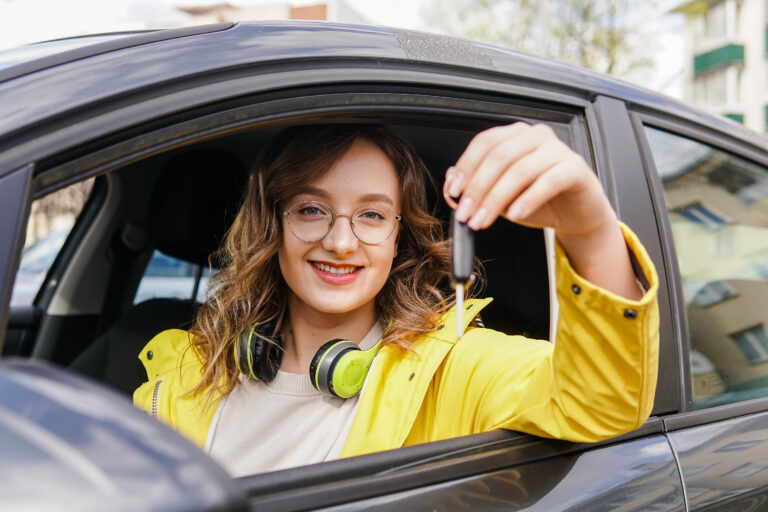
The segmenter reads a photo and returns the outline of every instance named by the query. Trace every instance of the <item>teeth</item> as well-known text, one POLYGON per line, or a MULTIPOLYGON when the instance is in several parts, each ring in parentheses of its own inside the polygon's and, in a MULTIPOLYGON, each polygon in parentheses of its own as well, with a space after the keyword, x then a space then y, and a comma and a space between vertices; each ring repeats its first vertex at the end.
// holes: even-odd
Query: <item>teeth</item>
POLYGON ((332 267, 332 266, 317 262, 311 262, 314 266, 322 271, 336 275, 343 275, 351 273, 358 269, 354 266, 344 267, 332 267))

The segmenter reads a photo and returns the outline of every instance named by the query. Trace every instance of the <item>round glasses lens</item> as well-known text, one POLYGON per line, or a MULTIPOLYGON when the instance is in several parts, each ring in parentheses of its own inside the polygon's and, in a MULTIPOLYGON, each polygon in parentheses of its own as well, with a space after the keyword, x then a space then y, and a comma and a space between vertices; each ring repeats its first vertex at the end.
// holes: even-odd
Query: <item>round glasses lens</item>
POLYGON ((333 214, 329 206, 322 203, 313 201, 304 201, 294 205, 288 210, 287 221, 288 226, 292 233, 298 238, 303 241, 312 242, 322 239, 328 232, 333 218, 333 214))
POLYGON ((377 244, 383 242, 391 235, 394 230, 397 219, 394 211, 388 205, 371 204, 369 205, 364 205, 356 209, 351 216, 351 221, 353 232, 361 242, 368 244, 377 244))

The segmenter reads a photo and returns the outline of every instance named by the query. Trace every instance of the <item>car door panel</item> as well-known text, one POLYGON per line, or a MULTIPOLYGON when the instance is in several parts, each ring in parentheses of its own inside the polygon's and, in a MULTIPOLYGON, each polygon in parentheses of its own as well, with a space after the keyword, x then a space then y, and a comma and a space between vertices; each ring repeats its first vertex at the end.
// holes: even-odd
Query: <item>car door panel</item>
MULTIPOLYGON (((737 384, 740 377, 760 369, 760 364, 743 356, 728 359, 728 349, 738 354, 738 334, 728 322, 739 321, 738 315, 720 313, 718 308, 727 303, 718 297, 707 303, 706 286, 694 294, 689 288, 687 302, 683 291, 687 279, 699 279, 711 283, 728 282, 729 268, 722 260, 744 254, 745 261, 752 262, 761 253, 750 246, 746 249, 736 244, 721 255, 716 253, 717 246, 693 245, 698 239, 727 231, 701 229, 681 213, 697 205, 720 205, 724 198, 733 199, 736 211, 742 211, 750 201, 741 201, 736 194, 748 183, 724 187, 724 176, 737 177, 740 166, 752 162, 756 176, 763 175, 768 164, 768 154, 729 133, 716 131, 711 128, 668 118, 663 113, 633 113, 635 130, 643 150, 647 174, 653 178, 652 199, 661 213, 659 230, 664 239, 667 266, 677 290, 670 291, 680 328, 679 334, 683 368, 680 390, 684 397, 682 413, 666 417, 664 421, 670 442, 678 460, 690 510, 764 510, 768 501, 768 402, 765 398, 750 399, 765 393, 762 387, 737 384), (713 258, 712 269, 722 274, 715 274, 709 269, 696 274, 691 270, 692 248, 703 251, 707 258, 713 258), (721 380, 717 369, 725 360, 739 370, 730 370, 731 386, 721 380), (714 352, 704 361, 693 356, 706 340, 714 352), (698 156, 699 160, 675 161, 663 152, 674 154, 673 147, 681 154, 698 156), (700 185, 691 182, 673 187, 674 180, 683 180, 685 176, 704 176, 700 185), (689 193, 699 202, 681 200, 682 193, 689 193), (717 159, 718 165, 706 169, 704 163, 717 159), (677 215, 677 232, 672 229, 673 215, 677 215), (703 191, 715 192, 703 200, 703 191), (710 388, 703 386, 706 382, 718 384, 710 388), (665 150, 661 142, 668 142, 669 148, 665 150), (701 324, 705 320, 713 319, 711 324, 701 324)), ((728 225, 735 228, 744 225, 752 228, 763 226, 761 222, 732 215, 728 225)), ((760 288, 762 281, 750 275, 738 275, 739 282, 753 282, 760 288)), ((763 294, 750 297, 749 304, 759 310, 763 294)), ((762 232, 756 231, 749 238, 739 239, 753 244, 761 238, 762 232)), ((746 313, 753 310, 736 301, 746 313)))
POLYGON ((691 510, 725 510, 744 511, 763 510, 768 501, 768 414, 766 412, 675 431, 669 434, 670 441, 678 457, 691 510))
POLYGON ((30 306, 17 306, 11 309, 9 313, 8 327, 2 349, 3 356, 28 357, 31 353, 34 341, 34 335, 42 313, 38 307, 32 305, 30 306))
MULTIPOLYGON (((663 434, 624 443, 548 458, 500 470, 349 504, 329 508, 325 510, 522 510, 539 512, 564 510, 579 511, 617 510, 628 511, 685 511, 683 491, 673 454, 663 434)), ((510 461, 515 460, 515 453, 510 453, 510 461)))

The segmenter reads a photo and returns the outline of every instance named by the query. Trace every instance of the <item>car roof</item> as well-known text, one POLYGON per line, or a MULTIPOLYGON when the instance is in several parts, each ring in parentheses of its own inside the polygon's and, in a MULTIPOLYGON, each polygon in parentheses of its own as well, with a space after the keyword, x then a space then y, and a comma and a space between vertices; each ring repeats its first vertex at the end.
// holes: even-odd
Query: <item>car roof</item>
POLYGON ((46 57, 60 54, 83 47, 90 47, 98 43, 121 38, 130 37, 133 33, 114 33, 94 34, 50 40, 32 43, 7 49, 0 50, 0 70, 14 66, 14 70, 7 73, 6 79, 28 73, 30 68, 25 69, 21 64, 36 60, 35 69, 42 69, 48 66, 46 57))
POLYGON ((374 62, 396 61, 436 65, 479 73, 518 79, 541 89, 589 98, 599 95, 610 96, 650 109, 730 132, 758 147, 765 147, 765 141, 761 136, 728 119, 713 115, 680 101, 599 73, 553 60, 487 44, 434 34, 392 28, 307 21, 261 21, 257 22, 226 23, 181 29, 161 30, 119 38, 59 53, 0 70, 0 96, 4 105, 11 106, 0 117, 0 137, 37 122, 84 106, 95 101, 156 84, 219 69, 234 69, 267 62, 348 58, 370 59, 374 62))

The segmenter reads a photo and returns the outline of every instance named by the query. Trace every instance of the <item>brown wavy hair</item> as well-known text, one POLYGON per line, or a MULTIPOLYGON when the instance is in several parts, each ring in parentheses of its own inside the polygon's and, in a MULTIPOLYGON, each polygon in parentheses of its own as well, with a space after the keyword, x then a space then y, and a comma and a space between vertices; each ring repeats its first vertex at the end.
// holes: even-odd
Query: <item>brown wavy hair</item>
POLYGON ((211 280, 211 296, 198 312, 192 330, 192 346, 204 365, 202 378, 191 394, 209 389, 209 400, 217 389, 225 397, 236 385, 238 372, 233 353, 239 334, 258 324, 269 322, 274 324, 273 336, 280 333, 287 318, 288 289, 279 269, 277 254, 283 235, 281 210, 300 186, 320 179, 360 138, 373 143, 389 157, 397 171, 401 194, 401 223, 398 233, 398 250, 388 279, 375 301, 378 316, 384 325, 389 325, 382 343, 409 347, 411 341, 420 335, 433 331, 442 314, 453 304, 453 296, 446 291, 449 265, 449 252, 440 221, 428 211, 427 185, 435 186, 426 167, 407 142, 383 127, 371 125, 310 125, 291 127, 278 134, 261 153, 251 176, 244 201, 216 257, 222 268, 211 280))

